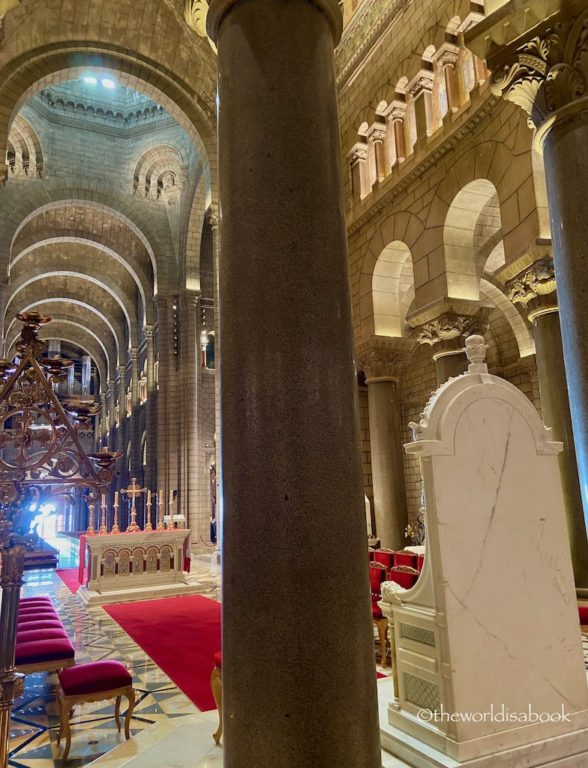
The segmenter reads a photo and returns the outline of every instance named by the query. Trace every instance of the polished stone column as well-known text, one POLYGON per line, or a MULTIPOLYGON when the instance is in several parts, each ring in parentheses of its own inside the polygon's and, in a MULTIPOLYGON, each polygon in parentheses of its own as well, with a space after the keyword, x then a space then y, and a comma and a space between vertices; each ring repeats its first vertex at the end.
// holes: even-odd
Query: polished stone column
POLYGON ((536 128, 535 147, 543 153, 548 196, 554 262, 565 367, 580 487, 585 521, 588 516, 588 302, 588 270, 586 266, 586 245, 588 241, 588 209, 586 205, 588 186, 588 87, 585 60, 585 31, 588 24, 588 11, 584 0, 570 0, 550 6, 548 15, 529 16, 523 4, 509 4, 507 16, 504 9, 492 14, 465 38, 479 58, 484 59, 492 72, 491 85, 494 92, 522 107, 536 128))
POLYGON ((158 295, 157 300, 158 331, 157 336, 158 381, 157 404, 157 424, 155 438, 157 469, 157 490, 163 493, 162 501, 167 505, 170 497, 170 491, 177 487, 170 475, 170 458, 171 416, 172 406, 169 395, 171 373, 170 369, 172 353, 170 347, 172 343, 171 334, 171 306, 167 298, 158 295))
POLYGON ((223 514, 223 675, 224 765, 228 768, 374 768, 381 765, 366 551, 366 532, 351 335, 351 306, 348 282, 333 53, 342 29, 337 1, 211 0, 207 28, 218 46, 219 88, 219 164, 222 246, 220 284, 222 323, 221 428, 223 514), (340 566, 328 567, 331 552, 336 552, 340 566))
POLYGON ((554 439, 562 442, 564 447, 558 457, 576 588, 579 594, 588 596, 588 539, 584 517, 567 386, 553 262, 549 254, 537 261, 508 284, 509 296, 514 303, 524 304, 528 311, 529 320, 533 323, 538 377, 541 399, 542 418, 545 424, 552 429, 554 439))
POLYGON ((145 487, 157 492, 156 456, 157 420, 157 396, 155 380, 154 330, 152 326, 145 326, 146 346, 146 366, 147 388, 146 417, 146 448, 145 487))
POLYGON ((139 376, 138 349, 134 347, 130 349, 131 367, 131 405, 130 428, 129 432, 131 443, 131 476, 139 478, 143 485, 141 454, 139 414, 140 403, 139 394, 139 376))
POLYGON ((405 531, 408 519, 404 467, 404 433, 399 382, 409 355, 417 342, 410 339, 391 339, 380 337, 358 345, 356 357, 356 366, 365 373, 368 387, 368 400, 370 435, 370 444, 376 530, 376 535, 380 540, 382 546, 393 549, 402 549, 406 544, 405 531))
POLYGON ((108 400, 108 446, 110 450, 117 450, 116 441, 116 389, 114 380, 108 380, 108 390, 107 394, 108 400))

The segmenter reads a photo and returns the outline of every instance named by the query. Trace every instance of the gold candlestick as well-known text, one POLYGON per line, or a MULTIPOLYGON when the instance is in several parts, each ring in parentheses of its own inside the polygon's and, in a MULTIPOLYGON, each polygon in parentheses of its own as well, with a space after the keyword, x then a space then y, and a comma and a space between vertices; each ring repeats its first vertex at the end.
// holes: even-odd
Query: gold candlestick
POLYGON ((106 502, 106 498, 104 494, 102 495, 101 518, 101 522, 99 530, 99 534, 103 535, 108 533, 106 522, 106 509, 107 511, 106 502))
POLYGON ((125 490, 126 495, 131 497, 130 522, 126 530, 128 532, 137 532, 141 530, 136 520, 137 512, 135 503, 136 497, 142 493, 142 489, 137 487, 136 478, 132 478, 130 487, 125 490))
POLYGON ((145 531, 152 531, 153 527, 151 521, 151 505, 152 507, 151 498, 151 492, 149 489, 147 493, 146 512, 146 522, 144 528, 145 531))
POLYGON ((158 531, 162 531, 165 529, 164 527, 162 499, 162 491, 159 491, 157 498, 157 524, 156 528, 158 531))
POLYGON ((87 530, 87 535, 95 535, 94 518, 94 514, 95 504, 88 504, 89 514, 89 524, 87 530))
POLYGON ((114 511, 113 524, 111 529, 111 533, 120 533, 120 529, 118 521, 118 516, 119 504, 115 502, 114 507, 114 511))

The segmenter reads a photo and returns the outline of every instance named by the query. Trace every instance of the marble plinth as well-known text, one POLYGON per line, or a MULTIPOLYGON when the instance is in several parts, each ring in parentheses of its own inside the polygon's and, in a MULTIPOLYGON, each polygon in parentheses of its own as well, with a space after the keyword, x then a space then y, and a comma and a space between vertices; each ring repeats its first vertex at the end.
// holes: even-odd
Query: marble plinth
POLYGON ((183 568, 184 545, 190 533, 188 529, 170 529, 172 530, 87 536, 86 543, 89 574, 87 584, 81 587, 77 594, 86 605, 96 605, 196 593, 200 591, 199 585, 189 583, 183 568))

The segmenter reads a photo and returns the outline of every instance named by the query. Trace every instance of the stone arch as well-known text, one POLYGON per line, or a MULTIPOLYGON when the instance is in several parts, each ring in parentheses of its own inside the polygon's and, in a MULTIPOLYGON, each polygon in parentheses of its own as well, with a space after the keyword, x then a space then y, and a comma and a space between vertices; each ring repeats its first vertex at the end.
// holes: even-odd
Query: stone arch
POLYGON ((177 148, 170 145, 157 144, 144 150, 135 164, 133 173, 132 188, 133 193, 140 197, 145 197, 156 200, 161 198, 163 186, 161 179, 166 174, 173 174, 177 181, 178 192, 185 186, 184 173, 184 167, 186 162, 177 148))
POLYGON ((392 215, 381 224, 369 244, 362 261, 359 285, 359 301, 361 321, 361 337, 366 338, 380 332, 376 328, 387 328, 385 322, 389 323, 388 332, 382 335, 399 336, 403 335, 403 327, 407 309, 414 295, 413 259, 414 247, 423 232, 423 225, 415 215, 403 211, 392 215), (377 290, 377 300, 374 301, 374 286, 377 290), (391 312, 381 312, 387 307, 392 308, 391 312), (376 314, 381 316, 376 324, 376 314))
POLYGON ((32 178, 43 176, 44 162, 43 153, 38 135, 31 124, 22 114, 18 114, 12 123, 9 134, 6 161, 8 168, 8 180, 13 176, 26 176, 32 178))
POLYGON ((520 358, 535 354, 535 344, 530 330, 522 317, 513 304, 497 286, 488 279, 482 278, 480 282, 480 293, 485 297, 491 301, 504 316, 508 323, 516 340, 520 358))
POLYGON ((496 187, 487 179, 476 179, 466 184, 457 194, 450 205, 444 225, 443 238, 447 284, 447 293, 450 298, 478 299, 479 294, 479 281, 485 262, 491 251, 495 247, 497 234, 502 239, 500 211, 496 187), (491 244, 490 251, 486 252, 485 245, 489 239, 491 244))

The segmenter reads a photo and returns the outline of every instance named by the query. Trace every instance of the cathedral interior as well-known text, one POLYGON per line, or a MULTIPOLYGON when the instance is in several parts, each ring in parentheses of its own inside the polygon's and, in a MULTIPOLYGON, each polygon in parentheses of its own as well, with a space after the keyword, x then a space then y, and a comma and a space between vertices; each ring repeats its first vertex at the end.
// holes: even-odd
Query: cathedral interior
POLYGON ((157 0, 0 0, 0 586, 0 767, 259 768, 579 768, 588 764, 588 364, 585 180, 588 188, 588 12, 582 0, 157 0), (35 445, 51 459, 24 466, 35 445), (58 459, 53 445, 70 439, 69 457, 58 459), (77 474, 66 480, 74 453, 77 474))

